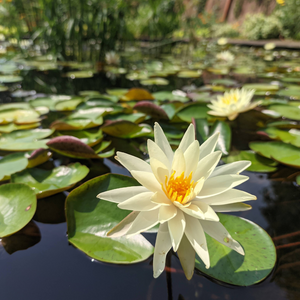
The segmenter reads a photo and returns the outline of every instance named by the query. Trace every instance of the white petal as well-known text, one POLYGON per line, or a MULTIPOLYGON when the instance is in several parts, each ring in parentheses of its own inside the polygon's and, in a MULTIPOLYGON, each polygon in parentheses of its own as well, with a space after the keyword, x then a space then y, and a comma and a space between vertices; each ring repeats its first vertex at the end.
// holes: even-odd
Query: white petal
POLYGON ((202 177, 203 177, 206 179, 210 176, 213 171, 218 163, 222 155, 222 153, 221 151, 217 151, 209 154, 199 161, 197 165, 197 168, 193 174, 193 180, 197 181, 198 180, 202 177))
POLYGON ((186 166, 185 172, 186 176, 189 176, 190 173, 195 171, 196 167, 197 169, 197 164, 199 160, 200 151, 199 146, 199 142, 196 140, 194 140, 184 153, 185 162, 186 166))
POLYGON ((213 178, 208 178, 205 182, 203 187, 201 191, 198 195, 197 198, 203 198, 212 196, 220 194, 228 190, 233 188, 238 185, 246 181, 249 177, 241 175, 220 175, 222 176, 211 177, 213 178))
POLYGON ((175 217, 168 221, 168 225, 172 243, 173 249, 176 252, 178 248, 185 230, 185 228, 186 224, 184 214, 180 211, 182 210, 177 210, 177 213, 175 217))
POLYGON ((186 166, 184 156, 182 150, 178 148, 175 152, 172 164, 172 170, 175 171, 175 177, 180 176, 184 171, 185 173, 186 166))
POLYGON ((235 174, 239 174, 251 165, 251 162, 249 161, 236 161, 238 162, 234 162, 216 167, 210 177, 213 177, 221 175, 235 174))
POLYGON ((201 220, 200 222, 205 232, 213 238, 222 244, 234 250, 239 253, 239 254, 244 255, 244 251, 240 244, 235 240, 233 239, 226 229, 220 222, 216 222, 206 221, 201 220))
POLYGON ((154 203, 156 203, 162 205, 168 206, 173 205, 172 201, 166 196, 164 192, 158 191, 153 197, 151 201, 154 203))
POLYGON ((243 191, 235 189, 230 189, 230 190, 212 197, 204 198, 201 201, 210 205, 223 205, 240 202, 248 201, 257 199, 256 196, 255 196, 243 191))
POLYGON ((152 172, 149 164, 143 160, 129 154, 121 152, 117 152, 117 154, 116 159, 127 169, 131 172, 131 171, 135 170, 137 171, 152 172))
MULTIPOLYGON (((170 170, 171 166, 171 163, 169 159, 164 152, 156 143, 149 139, 148 139, 147 143, 148 149, 148 151, 150 159, 154 158, 158 160, 163 164, 165 165, 168 170, 170 170)), ((173 151, 172 153, 172 158, 173 156, 173 151)))
POLYGON ((142 232, 147 230, 153 227, 157 224, 158 224, 158 217, 159 209, 154 209, 156 210, 146 211, 140 212, 139 214, 133 222, 129 230, 128 230, 126 235, 129 237, 130 236, 135 235, 142 232))
POLYGON ((118 204, 118 207, 122 209, 138 211, 142 211, 151 210, 156 208, 160 205, 159 204, 152 203, 151 200, 154 195, 154 193, 152 192, 145 192, 130 198, 129 199, 118 204))
POLYGON ((120 188, 103 192, 97 195, 97 198, 108 201, 116 203, 120 203, 128 199, 137 195, 145 192, 149 192, 150 191, 143 186, 134 186, 130 187, 120 188))
POLYGON ((160 225, 157 235, 155 245, 153 261, 153 274, 154 278, 157 278, 164 271, 165 267, 166 256, 172 246, 171 240, 167 224, 166 223, 160 225))
POLYGON ((194 248, 193 248, 185 235, 183 235, 181 242, 177 251, 178 256, 183 269, 186 277, 189 281, 191 279, 194 273, 195 261, 195 252, 194 248))
POLYGON ((166 223, 164 222, 168 221, 173 218, 177 215, 177 210, 175 206, 173 205, 169 205, 171 206, 161 206, 159 210, 159 214, 158 219, 160 223, 166 223))
POLYGON ((198 255, 204 263, 207 269, 210 267, 210 261, 207 246, 205 234, 199 220, 190 216, 186 215, 186 227, 185 232, 186 236, 198 255))
POLYGON ((156 192, 161 190, 161 186, 152 172, 151 173, 140 171, 132 171, 131 173, 134 178, 142 185, 149 190, 153 192, 156 192))
POLYGON ((195 141, 195 132, 194 125, 192 124, 190 124, 183 137, 178 147, 178 149, 181 149, 183 153, 184 152, 185 152, 192 142, 195 141))
POLYGON ((152 171, 159 183, 163 184, 165 181, 166 177, 169 177, 169 171, 167 167, 160 161, 154 158, 150 158, 150 163, 152 170, 152 171))
POLYGON ((234 204, 220 205, 213 205, 211 206, 214 211, 219 212, 228 212, 243 211, 250 210, 252 207, 250 205, 242 203, 232 203, 234 204))
POLYGON ((180 203, 176 201, 174 201, 174 205, 175 205, 185 213, 192 216, 193 217, 201 219, 205 219, 204 213, 202 211, 198 206, 194 205, 191 203, 190 202, 188 206, 185 206, 180 203))
POLYGON ((155 142, 161 149, 169 160, 170 164, 172 163, 174 154, 172 149, 162 129, 158 123, 155 123, 154 128, 154 134, 155 142))
POLYGON ((217 132, 206 140, 200 147, 200 155, 199 160, 200 160, 209 154, 213 152, 217 143, 219 137, 219 133, 217 132))
POLYGON ((203 212, 204 216, 205 217, 201 219, 203 219, 213 221, 219 221, 219 217, 218 216, 213 209, 213 208, 208 205, 207 204, 200 201, 195 201, 197 202, 193 202, 193 205, 198 206, 201 211, 203 212))
POLYGON ((127 216, 119 223, 107 233, 107 236, 112 237, 119 237, 125 235, 132 225, 133 221, 136 219, 139 214, 139 212, 136 212, 134 211, 127 216))

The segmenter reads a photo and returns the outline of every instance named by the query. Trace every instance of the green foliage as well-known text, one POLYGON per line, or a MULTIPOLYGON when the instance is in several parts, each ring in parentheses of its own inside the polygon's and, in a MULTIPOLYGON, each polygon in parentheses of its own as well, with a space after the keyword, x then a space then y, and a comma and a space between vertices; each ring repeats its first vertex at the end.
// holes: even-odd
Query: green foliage
POLYGON ((228 24, 220 23, 221 24, 216 24, 212 26, 212 33, 213 37, 221 37, 234 38, 239 36, 240 34, 238 30, 234 28, 232 24, 228 24))

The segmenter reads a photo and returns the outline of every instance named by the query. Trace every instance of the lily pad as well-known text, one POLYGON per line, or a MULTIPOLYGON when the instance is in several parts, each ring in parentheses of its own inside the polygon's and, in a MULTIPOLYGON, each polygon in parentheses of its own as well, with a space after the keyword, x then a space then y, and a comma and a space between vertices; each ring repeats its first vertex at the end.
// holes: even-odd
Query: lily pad
POLYGON ((78 105, 83 102, 83 99, 81 98, 74 98, 72 99, 63 101, 59 101, 59 102, 55 104, 54 109, 58 111, 70 111, 75 110, 78 105))
POLYGON ((283 117, 295 120, 300 120, 300 108, 298 107, 291 106, 287 105, 272 105, 268 107, 270 108, 269 109, 277 112, 283 117))
POLYGON ((97 195, 104 191, 124 187, 138 185, 136 181, 132 178, 120 175, 108 174, 93 179, 85 183, 70 193, 66 201, 66 211, 69 242, 91 257, 104 262, 122 264, 128 264, 135 263, 146 260, 153 252, 153 247, 142 235, 138 234, 133 237, 107 238, 106 233, 128 215, 128 211, 118 209, 116 204, 98 199, 97 195))
POLYGON ((182 70, 184 71, 180 71, 177 75, 177 77, 182 78, 197 78, 201 76, 202 72, 200 70, 196 71, 190 70, 182 70))
POLYGON ((296 147, 292 145, 277 141, 273 142, 251 142, 250 141, 249 146, 252 150, 265 157, 273 159, 281 163, 292 167, 299 168, 300 168, 300 148, 296 147))
POLYGON ((35 123, 39 122, 40 120, 39 118, 40 116, 35 110, 31 109, 18 109, 10 108, 12 109, 2 110, 0 112, 0 124, 3 125, 14 122, 15 124, 19 125, 35 123))
POLYGON ((36 210, 37 203, 35 194, 29 186, 25 184, 13 183, 9 183, 0 186, 0 215, 1 219, 0 226, 0 237, 4 237, 12 234, 18 231, 24 227, 32 218, 36 210))
POLYGON ((248 171, 257 172, 261 172, 265 173, 269 172, 273 172, 277 170, 276 166, 278 163, 273 161, 273 160, 267 158, 259 155, 258 154, 248 150, 249 151, 242 151, 230 153, 230 155, 226 157, 222 158, 222 159, 225 163, 229 163, 242 160, 246 160, 251 161, 251 165, 247 168, 248 171))
POLYGON ((164 110, 159 106, 149 101, 139 101, 133 108, 136 110, 151 116, 152 118, 163 119, 168 119, 168 116, 164 110))
POLYGON ((23 79, 23 77, 14 75, 0 75, 0 82, 3 83, 12 83, 21 82, 23 79))
POLYGON ((279 86, 277 85, 265 84, 256 83, 252 84, 247 84, 243 85, 243 88, 248 89, 253 89, 257 91, 277 91, 279 90, 279 86))
POLYGON ((211 267, 207 270, 202 262, 198 257, 196 260, 196 268, 202 272, 214 278, 227 283, 240 286, 247 286, 252 285, 261 281, 269 275, 274 267, 276 260, 276 250, 271 238, 269 236, 262 228, 248 220, 234 216, 222 214, 219 213, 220 221, 231 235, 233 239, 237 240, 242 246, 245 252, 245 257, 239 254, 233 250, 223 245, 206 234, 208 248, 210 255, 211 267))
POLYGON ((190 123, 192 120, 192 118, 207 118, 207 111, 209 110, 207 106, 206 105, 195 103, 197 104, 192 103, 194 104, 189 104, 179 109, 176 115, 182 120, 190 123))
POLYGON ((300 130, 294 129, 292 129, 288 131, 280 130, 276 128, 272 127, 270 127, 264 130, 264 131, 270 138, 280 140, 286 143, 288 143, 298 147, 300 147, 300 130))
POLYGON ((8 133, 19 130, 26 130, 36 128, 40 126, 40 123, 35 123, 19 125, 12 123, 11 123, 4 125, 0 125, 0 133, 8 133))
POLYGON ((189 101, 189 100, 188 96, 187 98, 184 92, 180 93, 182 94, 176 93, 176 91, 172 92, 168 91, 161 91, 159 92, 153 93, 153 96, 156 100, 161 101, 167 101, 165 100, 172 101, 176 101, 185 102, 189 101))
POLYGON ((114 96, 120 97, 126 94, 129 90, 127 89, 108 89, 106 90, 107 94, 114 96))
POLYGON ((90 78, 94 76, 94 70, 84 70, 80 71, 71 71, 67 73, 66 72, 66 76, 72 79, 81 78, 90 78))
POLYGON ((143 85, 168 85, 169 83, 170 82, 166 79, 162 78, 157 77, 159 78, 151 78, 142 80, 139 82, 143 85))
POLYGON ((33 189, 38 199, 47 197, 72 188, 75 184, 81 180, 88 174, 89 170, 86 166, 84 166, 77 162, 78 163, 71 164, 67 166, 60 166, 52 170, 36 169, 38 168, 27 169, 11 176, 11 181, 14 183, 26 183, 29 187, 33 189))
POLYGON ((121 97, 121 100, 126 101, 130 101, 135 100, 139 101, 144 100, 154 100, 154 98, 147 90, 139 88, 133 88, 129 90, 125 95, 121 97))
POLYGON ((26 168, 28 163, 28 159, 26 158, 24 153, 14 153, 3 157, 0 161, 0 181, 3 180, 8 180, 10 177, 10 175, 20 171, 26 168))

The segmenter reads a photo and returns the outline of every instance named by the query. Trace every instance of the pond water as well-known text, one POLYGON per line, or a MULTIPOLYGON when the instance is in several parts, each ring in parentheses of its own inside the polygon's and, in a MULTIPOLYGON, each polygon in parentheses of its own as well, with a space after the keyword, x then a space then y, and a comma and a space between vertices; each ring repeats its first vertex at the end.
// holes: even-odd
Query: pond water
MULTIPOLYGON (((277 252, 276 267, 264 281, 249 287, 239 287, 217 281, 197 271, 189 282, 186 278, 176 255, 169 255, 166 271, 157 279, 153 279, 152 256, 143 262, 130 265, 118 265, 103 263, 89 257, 69 243, 64 210, 67 191, 38 200, 37 210, 31 222, 20 231, 10 236, 2 238, 0 246, 0 284, 1 298, 7 300, 32 299, 146 299, 223 299, 227 300, 240 299, 300 299, 299 277, 300 273, 300 227, 299 216, 300 212, 299 165, 295 162, 300 158, 294 157, 289 161, 278 159, 278 165, 264 161, 259 172, 243 171, 250 179, 238 188, 257 196, 257 201, 251 201, 252 209, 231 214, 250 220, 265 229, 273 239, 277 252)), ((92 90, 103 94, 107 90, 141 87, 148 89, 154 96, 158 91, 169 92, 180 90, 172 94, 177 107, 187 108, 191 101, 201 104, 201 109, 195 111, 203 115, 202 109, 210 99, 232 87, 239 87, 249 83, 257 83, 255 99, 263 101, 260 108, 243 114, 231 123, 232 140, 229 153, 224 156, 225 163, 228 154, 232 157, 241 150, 249 150, 249 141, 269 141, 274 138, 290 145, 295 139, 288 140, 277 132, 266 131, 262 134, 256 132, 272 128, 283 131, 299 128, 300 112, 298 100, 300 96, 300 53, 296 51, 253 49, 205 44, 192 51, 187 45, 174 47, 172 54, 160 55, 136 52, 120 54, 118 65, 97 73, 94 68, 90 78, 78 78, 71 74, 72 67, 59 65, 55 60, 32 57, 15 57, 11 62, 1 57, 0 71, 5 74, 21 76, 23 80, 2 83, 10 89, 0 93, 1 103, 24 102, 34 103, 39 98, 45 99, 49 94, 64 95, 78 95, 81 91, 92 90), (218 60, 215 54, 228 49, 235 55, 235 61, 218 60), (151 84, 140 81, 154 77, 168 80, 168 85, 151 84), (281 107, 298 108, 299 112, 294 110, 287 117, 281 107), (270 126, 275 121, 278 125, 270 126)), ((112 156, 99 160, 84 160, 55 155, 41 166, 46 170, 77 161, 88 166, 91 172, 83 181, 109 172, 128 175, 127 171, 115 162, 112 156)), ((145 136, 124 139, 105 133, 104 140, 112 140, 114 149, 136 153, 145 158, 145 136)), ((162 120, 173 146, 177 145, 182 129, 186 128, 189 118, 197 116, 181 109, 181 119, 173 122, 162 120)), ((46 128, 54 121, 71 113, 50 108, 39 126, 46 128)), ((166 109, 168 96, 157 93, 155 103, 166 109)), ((160 119, 149 115, 133 122, 153 125, 153 120, 160 119)), ((155 234, 145 232, 145 237, 154 245, 155 234)), ((123 107, 132 112, 133 101, 123 102, 123 107)), ((92 102, 96 99, 105 99, 96 93, 88 101, 92 102)), ((2 147, 1 154, 4 158, 9 152, 2 147)), ((83 67, 85 73, 92 69, 83 67)), ((77 77, 88 77, 82 74, 77 77)))

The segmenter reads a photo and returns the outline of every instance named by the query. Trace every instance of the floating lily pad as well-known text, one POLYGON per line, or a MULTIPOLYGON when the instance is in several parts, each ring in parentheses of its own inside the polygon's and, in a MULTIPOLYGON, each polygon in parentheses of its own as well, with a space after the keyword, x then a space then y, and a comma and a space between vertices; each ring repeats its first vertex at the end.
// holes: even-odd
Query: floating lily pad
POLYGON ((140 81, 141 84, 144 85, 168 85, 169 83, 169 81, 163 78, 148 78, 150 79, 145 79, 140 81))
POLYGON ((89 90, 84 90, 86 91, 81 91, 80 90, 79 95, 84 97, 89 96, 96 96, 100 95, 100 92, 99 91, 89 90))
POLYGON ((58 111, 70 111, 75 110, 78 105, 83 102, 83 99, 81 98, 74 98, 72 99, 63 101, 59 101, 59 102, 55 104, 54 109, 58 111))
POLYGON ((252 150, 265 157, 273 159, 281 163, 292 167, 299 168, 300 168, 300 148, 297 147, 292 145, 281 142, 274 141, 276 142, 250 142, 249 146, 252 150))
POLYGON ((217 85, 232 86, 233 86, 237 85, 237 81, 231 79, 227 79, 225 78, 223 79, 215 79, 211 81, 211 84, 217 85))
POLYGON ((172 101, 176 101, 185 102, 189 101, 189 99, 184 92, 181 92, 181 94, 175 92, 165 91, 161 91, 159 92, 153 93, 153 97, 157 100, 160 101, 167 101, 165 100, 172 101))
POLYGON ((106 124, 101 127, 102 131, 112 136, 123 138, 134 138, 138 137, 151 135, 152 131, 148 126, 144 125, 138 125, 132 122, 123 120, 119 120, 115 121, 112 121, 106 124))
POLYGON ((243 85, 243 88, 248 89, 253 89, 257 91, 277 91, 279 90, 279 86, 277 85, 265 84, 256 83, 252 84, 247 84, 243 85))
POLYGON ((274 111, 278 113, 283 117, 295 120, 300 120, 300 108, 298 107, 291 106, 287 105, 273 105, 269 106, 269 109, 274 111))
POLYGON ((152 118, 163 119, 168 119, 168 116, 164 110, 159 106, 149 101, 140 101, 133 107, 134 109, 151 116, 152 118))
POLYGON ((55 131, 48 129, 34 129, 32 130, 28 130, 16 131, 9 133, 5 133, 0 136, 0 149, 7 151, 22 151, 35 150, 39 148, 47 148, 46 144, 48 140, 40 140, 51 135, 55 131))
POLYGON ((88 174, 89 170, 86 166, 84 166, 77 162, 78 163, 71 164, 67 166, 60 166, 51 170, 46 170, 34 168, 25 170, 15 174, 11 176, 11 181, 14 183, 26 183, 29 187, 33 189, 38 199, 47 197, 72 188, 75 184, 81 180, 88 174))
POLYGON ((71 71, 67 73, 66 72, 66 76, 72 79, 81 78, 90 78, 94 76, 94 70, 85 70, 81 71, 71 71))
POLYGON ((10 83, 21 82, 23 79, 23 77, 14 75, 0 75, 0 82, 3 83, 10 83))
POLYGON ((273 172, 277 170, 276 165, 279 163, 277 163, 272 160, 262 156, 258 155, 258 154, 248 150, 249 151, 242 151, 230 153, 230 155, 226 157, 222 158, 222 159, 225 163, 229 163, 242 160, 246 160, 251 161, 251 165, 247 168, 248 171, 257 172, 262 172, 264 173, 269 172, 273 172))
POLYGON ((126 94, 121 97, 121 100, 125 101, 138 100, 136 101, 147 100, 154 100, 154 98, 147 90, 139 88, 131 88, 126 94))
POLYGON ((109 120, 113 121, 118 120, 124 120, 132 122, 138 124, 144 121, 146 118, 147 117, 146 114, 142 113, 137 112, 128 114, 123 113, 119 113, 105 116, 105 120, 109 120))
POLYGON ((182 70, 184 71, 180 71, 177 75, 177 77, 182 78, 197 78, 201 76, 202 72, 200 70, 196 71, 190 70, 182 70))
POLYGON ((126 94, 129 90, 127 89, 108 89, 106 90, 107 94, 114 96, 120 97, 126 94))
POLYGON ((207 118, 207 111, 209 110, 207 106, 202 104, 196 104, 192 103, 194 104, 189 104, 179 109, 179 110, 176 114, 180 119, 187 122, 191 122, 192 120, 192 118, 207 118))
POLYGON ((14 122, 15 124, 20 125, 35 123, 39 122, 40 118, 39 119, 40 116, 35 110, 31 109, 18 109, 10 108, 12 109, 0 110, 0 124, 3 125, 14 122))
POLYGON ((264 132, 267 133, 268 136, 273 139, 277 139, 283 141, 283 142, 291 144, 295 146, 300 147, 300 130, 294 129, 292 129, 288 131, 280 130, 276 128, 272 127, 265 129, 264 132))
POLYGON ((26 130, 36 128, 40 126, 40 123, 33 123, 29 124, 19 125, 12 123, 11 123, 4 125, 0 125, 0 133, 8 133, 19 130, 26 130))
POLYGON ((24 227, 32 218, 36 210, 37 203, 35 194, 32 190, 28 185, 24 184, 9 183, 0 186, 0 214, 1 218, 0 227, 0 237, 4 237, 12 234, 18 231, 24 227))
POLYGON ((47 149, 40 148, 36 150, 35 150, 29 154, 25 154, 28 159, 28 163, 27 168, 34 168, 34 167, 44 163, 49 160, 52 156, 52 152, 47 149))
POLYGON ((259 226, 245 219, 234 216, 222 214, 219 213, 220 221, 231 235, 233 239, 237 240, 242 246, 245 252, 245 257, 239 254, 233 250, 223 245, 206 234, 208 248, 210 255, 210 261, 211 265, 209 269, 206 269, 202 261, 198 257, 196 260, 196 268, 202 272, 216 279, 233 285, 246 286, 252 285, 261 281, 269 275, 273 269, 276 261, 276 250, 272 241, 268 234, 259 226))
POLYGON ((26 168, 28 163, 28 159, 26 158, 24 153, 14 153, 3 157, 0 161, 0 181, 3 180, 9 180, 11 174, 13 174, 22 170, 26 168))
POLYGON ((8 87, 3 85, 0 85, 0 92, 4 92, 8 90, 8 87))
POLYGON ((108 174, 93 179, 85 183, 70 193, 66 201, 66 211, 68 230, 68 236, 69 242, 91 257, 104 262, 122 264, 128 264, 135 263, 146 260, 153 252, 153 247, 142 235, 138 234, 133 237, 107 238, 106 233, 128 215, 128 211, 118 209, 116 204, 98 199, 97 195, 104 191, 124 187, 138 185, 136 181, 132 178, 120 175, 108 174))

